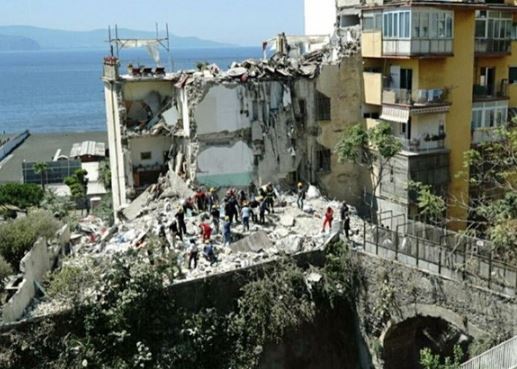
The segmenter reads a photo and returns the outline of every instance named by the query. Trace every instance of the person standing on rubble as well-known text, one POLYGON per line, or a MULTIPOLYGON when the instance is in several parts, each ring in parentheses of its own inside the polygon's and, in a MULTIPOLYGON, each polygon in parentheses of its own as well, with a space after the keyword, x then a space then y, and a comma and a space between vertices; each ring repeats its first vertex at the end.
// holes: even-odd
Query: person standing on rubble
POLYGON ((184 200, 182 205, 184 213, 185 215, 189 209, 192 212, 194 212, 194 202, 192 198, 190 197, 189 197, 184 200))
POLYGON ((253 199, 257 194, 257 188, 254 182, 252 181, 251 181, 248 187, 248 195, 250 199, 253 199))
POLYGON ((215 233, 216 234, 220 233, 219 232, 220 226, 220 213, 219 206, 216 202, 212 207, 210 213, 212 217, 212 222, 214 227, 215 233))
POLYGON ((329 230, 332 230, 332 224, 334 212, 332 208, 330 207, 328 207, 326 212, 324 216, 324 220, 323 225, 322 232, 325 232, 326 227, 328 224, 329 230))
POLYGON ((189 255, 188 268, 192 270, 192 262, 194 262, 194 266, 193 270, 197 268, 198 259, 198 255, 199 253, 197 244, 195 239, 191 239, 190 242, 189 251, 189 255))
POLYGON ((205 211, 206 209, 206 195, 204 189, 201 187, 197 189, 194 196, 196 203, 197 208, 199 212, 205 211))
POLYGON ((208 262, 210 262, 211 266, 218 261, 213 245, 211 241, 212 240, 207 240, 206 242, 205 240, 205 245, 203 251, 203 255, 208 262))
POLYGON ((243 204, 247 201, 247 196, 245 191, 243 190, 245 189, 241 189, 239 192, 238 197, 238 203, 242 208, 243 204))
POLYGON ((231 224, 230 219, 227 215, 225 218, 225 221, 223 225, 223 238, 224 244, 225 246, 229 246, 231 242, 231 224))
POLYGON ((212 229, 209 224, 202 222, 199 226, 201 230, 201 234, 203 242, 204 242, 210 239, 212 234, 212 229))
POLYGON ((244 202, 242 206, 241 212, 241 216, 243 227, 243 231, 250 231, 250 223, 249 225, 250 220, 251 210, 247 202, 244 202))
POLYGON ((159 241, 161 246, 162 254, 165 255, 168 248, 168 241, 166 235, 166 231, 165 226, 162 219, 160 218, 159 220, 157 233, 159 241))
POLYGON ((207 194, 206 198, 206 202, 207 208, 209 213, 211 213, 213 207, 218 201, 216 192, 215 188, 211 188, 207 194))
POLYGON ((238 214, 239 210, 238 209, 238 205, 237 201, 235 197, 230 197, 227 201, 225 205, 225 213, 229 218, 231 223, 233 223, 234 217, 237 222, 238 220, 238 214))
POLYGON ((350 218, 347 214, 343 223, 344 225, 344 230, 346 238, 349 239, 350 233, 350 218))
POLYGON ((261 224, 265 224, 265 213, 267 209, 268 211, 268 207, 266 199, 261 199, 261 201, 259 207, 259 221, 261 224))
POLYGON ((306 191, 302 182, 300 182, 299 184, 298 182, 297 195, 297 205, 299 209, 303 210, 304 205, 304 201, 306 197, 306 191))
POLYGON ((180 240, 184 241, 183 240, 183 235, 186 235, 187 231, 185 220, 185 213, 184 208, 180 208, 176 214, 175 216, 178 223, 179 234, 180 240))
POLYGON ((276 197, 277 197, 273 187, 271 183, 269 183, 266 187, 266 199, 267 203, 270 213, 274 214, 274 202, 276 197))
POLYGON ((172 248, 175 249, 176 247, 176 236, 179 235, 180 235, 180 240, 182 240, 182 237, 179 231, 178 224, 176 220, 177 219, 173 219, 169 226, 169 230, 171 235, 171 240, 172 248))

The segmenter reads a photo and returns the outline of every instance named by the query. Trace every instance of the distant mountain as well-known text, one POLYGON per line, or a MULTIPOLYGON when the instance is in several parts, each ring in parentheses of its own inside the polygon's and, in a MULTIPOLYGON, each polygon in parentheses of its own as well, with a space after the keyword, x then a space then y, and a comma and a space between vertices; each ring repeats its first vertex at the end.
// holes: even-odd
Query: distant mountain
POLYGON ((0 51, 18 51, 37 50, 41 48, 39 44, 34 40, 30 38, 19 36, 6 35, 0 34, 0 51))
MULTIPOLYGON (((27 46, 31 40, 34 45, 38 44, 41 49, 98 49, 107 47, 108 30, 76 31, 68 31, 27 26, 0 26, 0 35, 11 36, 17 38, 25 39, 27 46)), ((210 48, 231 47, 236 45, 220 43, 213 41, 205 40, 194 37, 184 37, 171 35, 170 44, 172 48, 210 48)), ((155 32, 149 32, 119 28, 118 32, 119 38, 155 38, 155 32)), ((6 48, 2 48, 2 43, 0 38, 0 50, 10 50, 6 48)))

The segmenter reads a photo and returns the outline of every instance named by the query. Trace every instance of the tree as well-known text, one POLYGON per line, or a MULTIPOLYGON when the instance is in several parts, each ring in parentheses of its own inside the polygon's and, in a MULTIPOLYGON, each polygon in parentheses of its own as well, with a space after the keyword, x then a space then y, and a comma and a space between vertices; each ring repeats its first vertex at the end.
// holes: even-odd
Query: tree
POLYGON ((82 202, 82 205, 87 205, 86 199, 87 191, 87 185, 88 181, 87 176, 87 171, 83 169, 77 169, 72 176, 65 177, 64 183, 69 187, 71 192, 71 196, 78 204, 82 202))
POLYGON ((12 183, 8 184, 0 185, 0 205, 12 205, 24 209, 34 206, 39 206, 44 197, 44 190, 37 185, 33 184, 25 184, 12 183))
POLYGON ((375 198, 383 178, 385 170, 391 159, 397 155, 402 149, 402 145, 400 141, 392 135, 391 126, 387 123, 383 122, 372 128, 365 130, 359 123, 350 127, 345 131, 341 140, 336 146, 335 150, 341 162, 352 162, 369 170, 372 178, 372 195, 369 206, 373 210, 375 198))
POLYGON ((424 369, 460 369, 461 361, 463 357, 463 351, 459 346, 455 346, 454 351, 453 358, 448 357, 443 360, 443 364, 439 355, 434 355, 428 347, 420 351, 420 363, 424 369))
POLYGON ((43 162, 38 162, 33 165, 33 169, 36 174, 40 174, 40 178, 41 184, 43 191, 45 188, 45 175, 48 171, 49 168, 47 163, 43 162))
POLYGON ((100 175, 100 179, 107 191, 111 191, 111 174, 110 165, 109 161, 105 160, 100 163, 99 171, 100 175))
POLYGON ((52 238, 60 227, 60 223, 50 214, 44 211, 36 211, 29 214, 27 217, 10 221, 0 225, 0 253, 13 268, 17 270, 19 266, 20 261, 26 253, 40 237, 44 237, 48 239, 52 238))
POLYGON ((431 186, 423 184, 419 182, 410 182, 408 190, 417 192, 417 204, 419 209, 419 213, 423 216, 425 222, 430 223, 438 224, 443 221, 447 207, 446 201, 440 196, 434 193, 431 186))

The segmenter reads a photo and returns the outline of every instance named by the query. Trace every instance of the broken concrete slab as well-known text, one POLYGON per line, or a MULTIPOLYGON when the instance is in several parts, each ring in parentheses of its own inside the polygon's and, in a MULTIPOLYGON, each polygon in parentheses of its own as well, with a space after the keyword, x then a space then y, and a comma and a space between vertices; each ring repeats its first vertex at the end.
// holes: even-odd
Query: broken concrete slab
POLYGON ((148 189, 139 196, 130 204, 126 208, 121 211, 124 218, 128 221, 132 221, 138 218, 144 208, 149 202, 152 198, 152 195, 150 189, 148 189))
POLYGON ((268 249, 274 246, 271 241, 267 235, 264 231, 260 231, 253 234, 231 245, 231 250, 235 252, 260 252, 268 249))
POLYGON ((177 196, 181 198, 186 198, 194 196, 194 192, 179 175, 174 172, 170 170, 167 176, 169 182, 169 186, 162 195, 162 197, 168 198, 177 196))
POLYGON ((280 219, 280 224, 285 227, 293 227, 295 224, 295 220, 293 216, 289 215, 283 215, 280 219))

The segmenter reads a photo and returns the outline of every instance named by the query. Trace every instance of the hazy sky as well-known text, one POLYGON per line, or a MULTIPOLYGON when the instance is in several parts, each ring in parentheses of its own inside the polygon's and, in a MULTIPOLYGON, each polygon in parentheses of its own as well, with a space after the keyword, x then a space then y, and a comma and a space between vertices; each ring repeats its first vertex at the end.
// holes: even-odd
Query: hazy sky
POLYGON ((258 45, 262 40, 273 36, 280 32, 291 34, 301 34, 303 30, 303 0, 141 0, 0 0, 0 25, 27 25, 72 30, 88 30, 106 27, 117 23, 120 27, 154 31, 155 22, 162 24, 168 21, 170 32, 182 36, 191 36, 243 45, 258 45))

